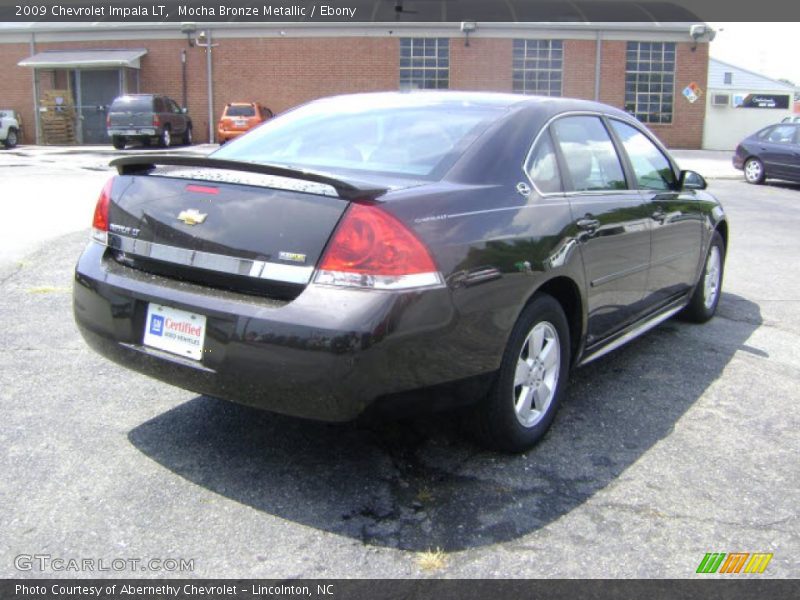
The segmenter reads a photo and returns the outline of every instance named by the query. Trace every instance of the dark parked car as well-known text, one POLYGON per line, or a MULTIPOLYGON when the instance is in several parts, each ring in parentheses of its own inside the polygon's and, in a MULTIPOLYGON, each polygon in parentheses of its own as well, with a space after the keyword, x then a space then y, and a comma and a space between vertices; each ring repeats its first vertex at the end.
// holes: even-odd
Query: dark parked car
POLYGON ((95 350, 127 367, 193 391, 291 415, 334 421, 350 420, 363 413, 440 407, 455 402, 470 403, 476 430, 494 447, 517 452, 535 443, 549 427, 573 367, 586 364, 681 312, 695 322, 711 319, 719 302, 728 230, 724 212, 696 172, 680 171, 659 142, 627 113, 593 102, 499 94, 426 92, 353 95, 315 101, 281 115, 206 157, 132 156, 113 161, 120 173, 105 185, 96 208, 92 240, 77 263, 73 312, 84 338, 95 350))
POLYGON ((167 96, 151 94, 131 94, 117 97, 111 105, 107 118, 107 131, 115 149, 122 149, 131 141, 139 141, 145 145, 155 142, 165 148, 177 141, 187 145, 192 144, 192 122, 185 109, 178 106, 178 104, 167 96))
POLYGON ((763 183, 766 178, 773 178, 800 182, 800 124, 787 122, 773 125, 764 128, 744 140, 737 146, 733 159, 734 167, 744 171, 744 176, 747 182, 754 184, 763 183))

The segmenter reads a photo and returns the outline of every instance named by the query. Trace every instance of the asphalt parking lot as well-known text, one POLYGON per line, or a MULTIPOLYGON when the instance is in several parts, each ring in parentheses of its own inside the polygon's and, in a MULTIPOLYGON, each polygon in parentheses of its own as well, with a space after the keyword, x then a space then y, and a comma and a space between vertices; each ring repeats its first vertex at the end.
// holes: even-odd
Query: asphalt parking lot
POLYGON ((715 179, 709 183, 728 211, 732 236, 718 317, 703 327, 672 320, 624 348, 575 372, 555 427, 533 451, 514 457, 487 453, 462 435, 454 414, 379 425, 327 425, 276 416, 186 392, 124 370, 89 351, 76 330, 71 313, 71 270, 87 239, 94 202, 106 177, 111 152, 37 152, 24 148, 0 154, 0 186, 5 217, 0 224, 0 444, 5 450, 0 456, 0 577, 84 576, 305 577, 692 577, 706 552, 766 552, 775 554, 764 574, 745 577, 797 577, 800 573, 800 410, 800 282, 796 276, 800 253, 800 185, 750 186, 739 180, 715 179), (180 559, 193 561, 193 569, 178 573, 127 567, 121 571, 19 570, 21 554, 67 559, 180 559))

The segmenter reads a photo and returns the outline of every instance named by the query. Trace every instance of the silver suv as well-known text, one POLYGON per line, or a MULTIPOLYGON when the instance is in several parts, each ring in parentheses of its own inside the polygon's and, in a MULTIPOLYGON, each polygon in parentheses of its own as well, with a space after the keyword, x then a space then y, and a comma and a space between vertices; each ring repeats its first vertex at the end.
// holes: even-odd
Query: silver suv
POLYGON ((107 118, 107 131, 115 149, 122 149, 132 141, 139 141, 146 146, 154 142, 165 148, 177 142, 189 145, 192 141, 192 123, 186 108, 182 108, 172 99, 164 95, 148 94, 131 94, 117 97, 111 105, 107 118))

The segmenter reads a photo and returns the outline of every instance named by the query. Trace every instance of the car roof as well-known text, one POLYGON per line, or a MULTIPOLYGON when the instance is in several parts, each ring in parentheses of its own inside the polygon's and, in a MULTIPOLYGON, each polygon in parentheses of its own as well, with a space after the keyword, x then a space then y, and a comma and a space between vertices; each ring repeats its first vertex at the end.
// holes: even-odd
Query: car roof
POLYGON ((561 97, 526 95, 496 92, 412 90, 410 91, 363 93, 334 96, 312 101, 312 103, 328 103, 352 108, 361 105, 365 108, 384 106, 388 107, 412 106, 423 107, 428 106, 432 107, 444 105, 448 106, 470 104, 512 109, 537 108, 546 109, 547 113, 557 114, 563 112, 599 112, 631 118, 630 114, 606 104, 592 101, 561 97))

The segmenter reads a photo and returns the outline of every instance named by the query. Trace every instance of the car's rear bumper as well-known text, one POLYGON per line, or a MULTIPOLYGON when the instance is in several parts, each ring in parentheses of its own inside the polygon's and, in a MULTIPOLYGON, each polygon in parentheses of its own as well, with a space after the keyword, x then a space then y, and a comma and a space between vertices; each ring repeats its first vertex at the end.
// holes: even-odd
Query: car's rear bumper
POLYGON ((128 137, 135 137, 154 136, 159 135, 159 131, 157 128, 149 127, 127 127, 129 128, 120 127, 118 128, 108 128, 107 133, 109 137, 115 136, 128 137))
POLYGON ((732 163, 734 167, 739 170, 744 170, 744 165, 745 159, 747 158, 747 154, 745 150, 739 145, 736 149, 732 158, 732 163))
POLYGON ((74 286, 74 315, 82 335, 95 350, 122 365, 189 390, 295 416, 334 421, 354 419, 380 397, 478 375, 496 368, 495 359, 461 361, 451 338, 457 318, 447 287, 413 292, 377 292, 310 285, 293 302, 278 301, 220 291, 159 277, 124 267, 105 255, 105 246, 91 242, 77 264, 74 286), (206 341, 201 362, 175 356, 142 345, 147 307, 150 301, 203 315, 207 318, 206 341))
POLYGON ((235 131, 229 130, 218 130, 217 136, 220 141, 229 141, 238 137, 248 132, 248 130, 235 131))

